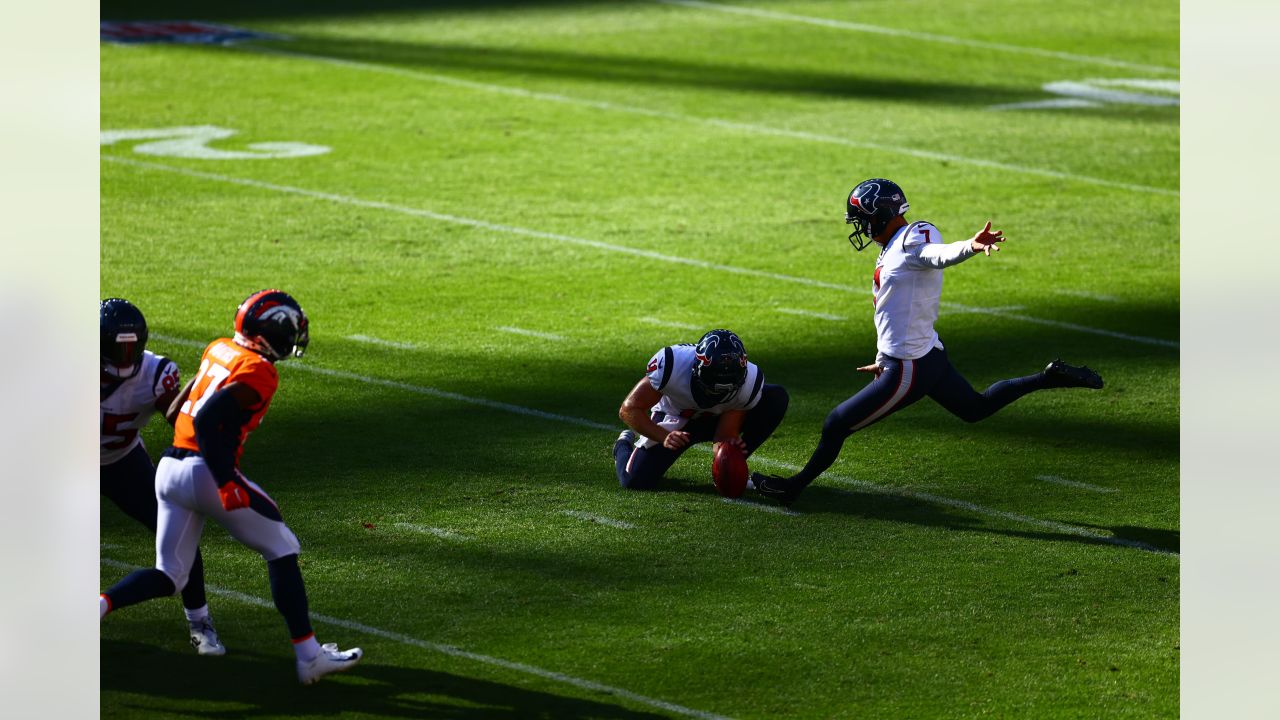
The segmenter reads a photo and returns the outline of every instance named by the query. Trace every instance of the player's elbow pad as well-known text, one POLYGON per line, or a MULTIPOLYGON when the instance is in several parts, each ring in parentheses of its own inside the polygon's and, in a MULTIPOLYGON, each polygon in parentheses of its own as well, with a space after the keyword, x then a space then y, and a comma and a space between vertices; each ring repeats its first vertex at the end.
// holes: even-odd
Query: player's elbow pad
POLYGON ((219 486, 234 479, 235 452, 244 418, 244 413, 235 397, 224 389, 218 391, 205 402, 194 419, 195 436, 201 454, 219 486))

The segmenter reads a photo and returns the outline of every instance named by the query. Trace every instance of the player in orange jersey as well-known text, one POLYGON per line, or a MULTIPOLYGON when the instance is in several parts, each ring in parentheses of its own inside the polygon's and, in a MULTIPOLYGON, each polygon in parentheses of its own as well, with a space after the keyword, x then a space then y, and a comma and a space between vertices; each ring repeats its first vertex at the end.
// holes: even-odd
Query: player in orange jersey
POLYGON ((340 650, 333 644, 319 645, 311 626, 304 583, 296 560, 301 546, 270 497, 238 470, 245 439, 260 424, 279 384, 275 362, 303 354, 309 340, 307 315, 293 298, 279 290, 263 290, 248 297, 237 310, 234 338, 217 339, 206 348, 197 374, 177 399, 183 403, 176 419, 173 446, 166 450, 156 470, 156 493, 159 503, 156 568, 135 571, 100 596, 100 614, 158 597, 172 595, 186 585, 206 517, 214 520, 240 542, 260 553, 266 561, 273 599, 286 622, 294 644, 299 682, 309 685, 327 674, 352 668, 362 657, 362 649, 340 650))

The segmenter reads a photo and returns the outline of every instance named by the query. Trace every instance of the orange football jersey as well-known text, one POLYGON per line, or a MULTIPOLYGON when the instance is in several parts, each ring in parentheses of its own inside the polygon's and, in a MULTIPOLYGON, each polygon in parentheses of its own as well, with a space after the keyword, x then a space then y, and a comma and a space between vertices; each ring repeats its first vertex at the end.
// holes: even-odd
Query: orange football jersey
POLYGON ((237 467, 243 451, 244 444, 249 434, 260 425, 278 385, 278 372, 272 363, 257 353, 235 343, 232 339, 221 338, 210 344, 204 352, 195 382, 176 419, 173 446, 195 451, 199 451, 193 422, 206 400, 221 388, 232 383, 241 383, 254 389, 262 399, 258 405, 248 409, 253 415, 241 429, 236 455, 237 467))

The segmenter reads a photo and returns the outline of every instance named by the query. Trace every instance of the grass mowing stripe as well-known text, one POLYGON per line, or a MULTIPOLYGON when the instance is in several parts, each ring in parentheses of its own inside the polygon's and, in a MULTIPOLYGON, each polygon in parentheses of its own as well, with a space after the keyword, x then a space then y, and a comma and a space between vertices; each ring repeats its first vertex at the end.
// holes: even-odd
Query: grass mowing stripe
POLYGON ((527 98, 677 121, 701 124, 745 133, 787 138, 905 155, 922 159, 973 166, 987 169, 1082 183, 1138 192, 1179 197, 1179 190, 1109 180, 1071 173, 894 145, 851 140, 845 137, 826 135, 716 118, 711 118, 581 98, 555 93, 538 92, 510 86, 465 80, 448 76, 390 66, 252 45, 241 45, 234 48, 258 53, 303 59, 460 87, 527 98))
POLYGON ((851 31, 922 40, 931 42, 1049 58, 1071 62, 1130 69, 1156 73, 1180 73, 1179 69, 1175 68, 1137 63, 1099 56, 1085 55, 1041 48, 1006 44, 846 21, 694 0, 653 0, 661 4, 681 6, 780 21, 790 22, 851 31))
MULTIPOLYGON (((1178 553, 1137 541, 1104 534, 1082 527, 999 510, 962 500, 901 488, 892 488, 831 473, 824 473, 823 477, 865 491, 908 498, 963 509, 976 514, 1001 518, 1023 524, 1094 539, 1109 544, 1161 554, 1178 555, 1178 553)), ((552 413, 507 403, 472 397, 428 387, 371 377, 349 372, 318 367, 310 364, 295 363, 284 366, 314 373, 502 410, 518 414, 553 420, 590 428, 614 432, 618 427, 580 418, 552 413)), ((794 472, 799 470, 801 466, 752 454, 753 461, 794 472)), ((205 347, 203 343, 152 333, 151 338, 194 347, 205 347)), ((710 453, 712 448, 705 445, 696 445, 695 449, 710 453)), ((759 507, 756 503, 744 503, 759 507)))
MULTIPOLYGON (((637 256, 659 261, 845 292, 866 294, 866 288, 827 282, 814 279, 715 263, 571 236, 494 223, 422 209, 249 179, 206 172, 170 165, 108 155, 102 155, 101 160, 221 182, 291 194, 348 205, 384 210, 438 221, 594 248, 600 250, 637 256)), ((1028 316, 998 308, 985 308, 942 301, 941 308, 988 315, 1163 347, 1179 348, 1177 341, 1133 335, 1061 321, 1028 316)))
MULTIPOLYGON (((624 699, 684 716, 712 720, 732 720, 728 717, 686 707, 626 690, 521 663, 468 651, 448 645, 431 642, 357 622, 311 612, 310 618, 314 621, 393 641, 450 656, 462 658, 535 676, 587 690, 624 699)), ((276 610, 272 601, 252 595, 207 584, 205 589, 210 593, 266 609, 276 610)), ((100 559, 102 564, 129 571, 141 569, 134 565, 106 557, 100 559)))

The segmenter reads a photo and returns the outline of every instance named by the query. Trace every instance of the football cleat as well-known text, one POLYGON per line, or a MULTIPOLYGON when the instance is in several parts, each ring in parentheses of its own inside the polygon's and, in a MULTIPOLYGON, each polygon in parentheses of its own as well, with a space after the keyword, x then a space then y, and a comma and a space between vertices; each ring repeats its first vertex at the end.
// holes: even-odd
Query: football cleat
POLYGON ((216 632, 210 620, 206 619, 201 621, 190 623, 190 643, 200 656, 223 656, 226 652, 226 648, 220 641, 216 632))
POLYGON ((1099 374, 1086 366, 1072 366, 1056 358, 1055 360, 1048 364, 1042 373, 1048 382, 1046 387, 1053 388, 1082 387, 1101 390, 1104 386, 1104 382, 1099 374))
POLYGON ((789 507, 798 497, 804 488, 794 486, 789 479, 779 476, 753 472, 750 479, 757 493, 764 497, 774 500, 789 507))
POLYGON ((325 675, 337 672, 343 672, 355 666, 362 659, 363 651, 359 648, 341 651, 335 643, 322 644, 320 653, 309 662, 297 661, 297 670, 299 682, 304 685, 309 685, 315 683, 325 675))

